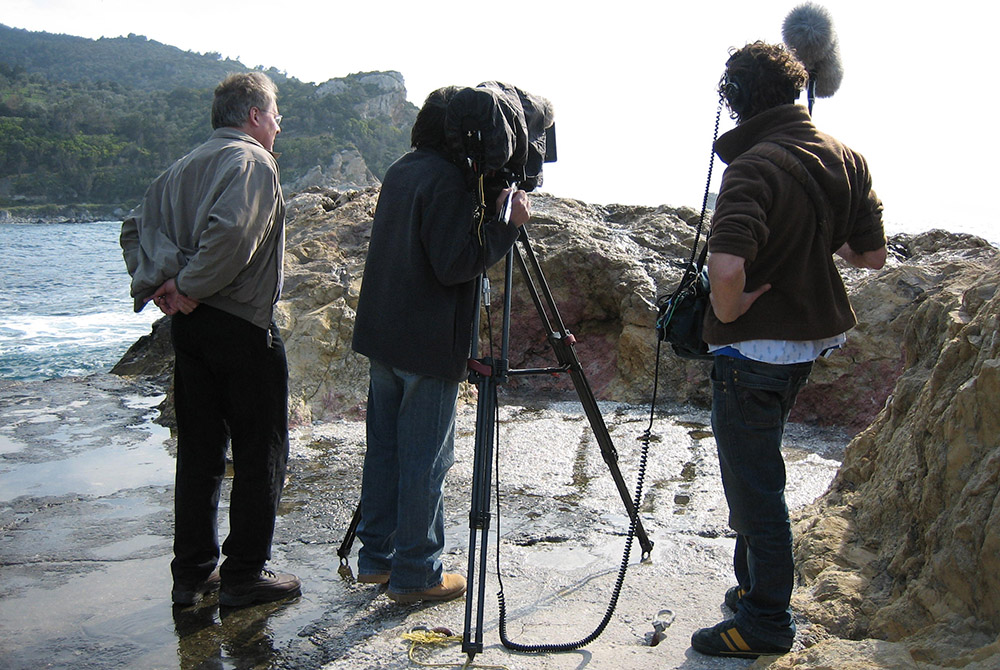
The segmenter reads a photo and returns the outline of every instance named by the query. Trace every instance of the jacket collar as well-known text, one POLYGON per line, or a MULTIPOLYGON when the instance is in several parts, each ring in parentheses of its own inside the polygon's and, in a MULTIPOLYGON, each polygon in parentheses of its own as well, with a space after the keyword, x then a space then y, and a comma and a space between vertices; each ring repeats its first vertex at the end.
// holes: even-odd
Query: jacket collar
POLYGON ((727 165, 744 152, 766 138, 787 127, 806 125, 813 125, 807 107, 794 103, 771 108, 751 118, 719 137, 714 146, 716 152, 727 165))
MULTIPOLYGON (((223 139, 233 139, 247 142, 257 146, 262 150, 267 151, 259 141, 247 133, 237 128, 231 127, 222 127, 214 130, 211 136, 212 139, 220 138, 223 139)), ((269 154, 277 160, 281 153, 268 151, 269 154)))

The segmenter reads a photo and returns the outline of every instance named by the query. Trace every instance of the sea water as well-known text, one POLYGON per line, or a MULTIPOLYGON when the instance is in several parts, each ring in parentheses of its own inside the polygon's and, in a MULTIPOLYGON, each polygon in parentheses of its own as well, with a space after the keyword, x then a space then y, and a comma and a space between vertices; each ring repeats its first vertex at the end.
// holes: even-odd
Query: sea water
POLYGON ((118 241, 121 222, 97 222, 93 223, 60 223, 0 224, 0 379, 32 380, 79 375, 109 370, 138 338, 150 332, 152 322, 163 315, 150 305, 138 314, 134 313, 129 292, 129 279, 118 241))

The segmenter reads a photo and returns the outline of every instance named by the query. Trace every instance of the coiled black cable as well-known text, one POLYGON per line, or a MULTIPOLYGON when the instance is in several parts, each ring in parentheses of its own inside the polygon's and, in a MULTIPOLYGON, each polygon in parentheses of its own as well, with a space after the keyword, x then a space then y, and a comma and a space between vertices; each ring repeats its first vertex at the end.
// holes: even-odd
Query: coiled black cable
MULTIPOLYGON (((692 247, 691 256, 685 269, 685 273, 697 273, 697 267, 695 262, 698 257, 698 249, 699 239, 702 233, 705 221, 715 158, 715 151, 714 147, 718 134, 721 117, 722 105, 720 104, 717 109, 714 125, 712 144, 710 154, 710 161, 708 169, 701 211, 696 230, 695 242, 692 247)), ((686 282, 682 281, 679 285, 683 286, 686 282)))
MULTIPOLYGON (((506 607, 500 568, 499 540, 497 544, 497 574, 499 589, 497 594, 499 613, 499 633, 502 644, 507 648, 516 651, 531 653, 558 652, 574 651, 591 643, 603 633, 610 621, 616 608, 625 579, 636 531, 650 444, 655 413, 655 406, 658 384, 661 344, 658 339, 655 359, 653 393, 650 408, 649 425, 640 439, 642 443, 636 485, 630 522, 622 560, 606 613, 596 629, 587 636, 576 642, 557 644, 522 644, 511 641, 506 634, 506 607)), ((497 485, 497 536, 500 537, 499 519, 500 502, 499 487, 497 485)), ((497 457, 497 480, 499 484, 499 461, 497 457)))
MULTIPOLYGON (((649 425, 640 440, 643 445, 640 456, 636 487, 628 534, 619 571, 607 610, 602 620, 592 633, 576 642, 557 644, 539 644, 529 645, 513 642, 506 636, 506 606, 500 569, 500 549, 497 541, 497 573, 499 588, 497 595, 499 611, 499 632, 502 644, 508 649, 530 653, 559 652, 573 651, 589 644, 598 638, 606 628, 616 608, 624 582, 637 525, 655 413, 661 351, 661 340, 657 337, 653 390, 650 408, 649 425)), ((710 160, 701 210, 691 257, 685 272, 693 271, 698 253, 698 240, 701 235, 706 215, 715 155, 714 145, 718 134, 722 107, 721 103, 717 109, 714 126, 710 160)), ((497 537, 500 537, 499 455, 495 449, 496 461, 497 537)), ((499 411, 496 418, 499 426, 499 411)))

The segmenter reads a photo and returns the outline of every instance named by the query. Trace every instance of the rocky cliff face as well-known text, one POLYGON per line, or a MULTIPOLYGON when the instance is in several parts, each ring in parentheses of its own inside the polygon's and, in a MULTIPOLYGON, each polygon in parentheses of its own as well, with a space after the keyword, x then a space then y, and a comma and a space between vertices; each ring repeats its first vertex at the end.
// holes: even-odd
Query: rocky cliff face
POLYGON ((295 194, 312 189, 345 191, 363 189, 372 186, 380 186, 380 180, 373 175, 360 152, 356 149, 346 149, 331 156, 330 162, 325 166, 316 165, 300 178, 291 183, 282 186, 284 193, 295 194))
MULTIPOLYGON (((313 96, 318 99, 344 95, 353 118, 364 121, 377 119, 382 123, 405 128, 412 124, 416 110, 406 99, 406 90, 403 75, 395 71, 356 74, 349 77, 331 79, 317 86, 313 96)), ((316 165, 293 181, 282 185, 284 192, 289 196, 311 189, 345 191, 358 190, 380 185, 380 181, 373 173, 361 152, 356 148, 349 148, 333 154, 325 164, 316 165)), ((340 134, 335 125, 327 130, 334 135, 340 134)))
POLYGON ((821 625, 831 636, 860 642, 827 642, 810 649, 810 658, 789 657, 771 667, 841 667, 833 659, 850 657, 871 668, 921 667, 1000 668, 1000 383, 1000 292, 1000 260, 991 248, 955 248, 941 238, 935 246, 920 251, 921 272, 903 278, 900 268, 888 271, 879 281, 902 288, 919 279, 924 285, 907 311, 910 317, 892 329, 902 334, 903 369, 883 412, 848 447, 843 464, 829 492, 801 515, 796 526, 796 551, 801 583, 793 604, 808 619, 821 625))
POLYGON ((369 92, 370 96, 358 102, 353 109, 358 119, 367 119, 385 117, 391 118, 395 124, 403 120, 403 113, 406 107, 406 92, 403 74, 396 71, 387 71, 360 74, 347 78, 336 78, 319 85, 316 90, 316 96, 321 98, 330 95, 338 95, 350 90, 358 82, 369 92))
MULTIPOLYGON (((656 297, 673 289, 690 254, 698 213, 687 209, 592 205, 535 193, 532 197, 533 217, 528 227, 530 241, 565 326, 577 338, 577 351, 591 385, 599 398, 642 404, 651 398, 656 349, 654 330, 656 297)), ((362 404, 367 388, 366 363, 350 352, 353 318, 378 189, 345 193, 315 191, 296 196, 289 203, 286 287, 280 307, 283 330, 287 333, 297 414, 303 421, 331 416, 362 404)), ((843 269, 859 321, 844 352, 820 361, 795 410, 795 420, 848 426, 856 432, 868 426, 882 408, 904 366, 903 339, 907 324, 925 298, 960 265, 954 254, 991 256, 996 251, 980 239, 939 233, 894 238, 892 259, 881 273, 843 269)), ((554 362, 543 323, 527 291, 523 275, 515 269, 511 329, 511 367, 520 368, 546 367, 554 362)), ((681 402, 708 403, 707 364, 678 358, 666 347, 661 354, 659 398, 681 402)), ((511 392, 572 393, 568 379, 545 377, 516 378, 509 386, 511 392)), ((502 263, 490 271, 494 288, 502 286, 502 263)), ((497 305, 493 333, 499 332, 499 309, 497 305)), ((400 309, 405 309, 405 288, 400 294, 400 309)))
MULTIPOLYGON (((699 213, 687 208, 599 206, 538 193, 532 195, 533 218, 528 227, 530 241, 565 326, 577 338, 577 353, 598 398, 642 404, 651 398, 656 349, 654 330, 656 297, 673 289, 689 256, 699 213)), ((294 415, 299 422, 327 418, 359 408, 367 391, 367 362, 350 351, 354 315, 378 188, 343 192, 313 187, 288 201, 286 282, 277 317, 288 345, 294 415)), ((796 407, 795 420, 846 426, 858 431, 868 426, 884 405, 904 365, 903 339, 907 325, 925 299, 963 264, 956 254, 989 257, 996 251, 980 239, 936 232, 892 238, 893 255, 882 273, 843 269, 859 320, 844 351, 819 362, 796 407)), ((511 329, 511 367, 546 367, 554 362, 543 323, 527 291, 523 275, 515 269, 511 329)), ((659 398, 708 405, 707 363, 678 359, 667 346, 661 353, 659 398)), ((546 377, 516 378, 509 386, 510 392, 573 393, 569 379, 546 377)), ((118 371, 130 375, 142 370, 144 356, 129 352, 118 371)), ((490 270, 495 294, 500 294, 502 266, 490 270)), ((499 332, 499 305, 496 301, 494 332, 499 332)), ((406 309, 405 289, 401 289, 399 309, 406 309)))
MULTIPOLYGON (((685 220, 697 217, 689 210, 613 207, 599 207, 538 194, 533 196, 533 220, 529 226, 530 244, 539 260, 563 322, 578 340, 577 349, 594 392, 603 398, 644 402, 650 397, 655 346, 653 301, 659 285, 665 288, 681 274, 675 262, 687 254, 694 230, 685 220)), ((280 323, 287 337, 296 415, 301 421, 329 417, 362 405, 367 389, 367 361, 350 352, 353 319, 377 194, 376 189, 346 194, 315 192, 301 194, 290 201, 285 291, 280 305, 280 323)), ((542 321, 526 289, 523 277, 515 270, 511 333, 511 367, 547 367, 554 364, 542 321)), ((702 371, 691 372, 675 360, 663 361, 669 378, 686 380, 668 397, 685 399, 704 378, 702 371)), ((511 382, 510 390, 565 394, 573 389, 568 379, 545 377, 511 382)), ((492 270, 493 287, 502 286, 502 264, 492 270)), ((495 301, 493 333, 500 333, 499 300, 495 301)), ((401 286, 399 309, 406 309, 406 290, 401 286)))

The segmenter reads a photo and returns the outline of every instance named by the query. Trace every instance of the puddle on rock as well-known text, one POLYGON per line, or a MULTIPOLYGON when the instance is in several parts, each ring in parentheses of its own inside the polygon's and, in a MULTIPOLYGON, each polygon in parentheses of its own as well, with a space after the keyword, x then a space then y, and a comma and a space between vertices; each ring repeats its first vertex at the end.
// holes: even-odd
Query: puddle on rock
POLYGON ((135 445, 114 444, 84 451, 65 459, 38 463, 8 463, 0 475, 0 500, 10 500, 27 495, 38 497, 70 494, 103 496, 122 489, 166 485, 174 481, 174 460, 164 448, 165 428, 151 428, 149 437, 135 445))
MULTIPOLYGON (((215 595, 196 607, 172 608, 169 601, 173 463, 167 431, 140 421, 147 399, 127 400, 137 406, 119 415, 121 401, 99 405, 97 396, 88 409, 93 433, 69 431, 57 421, 32 424, 33 430, 3 426, 0 448, 14 450, 14 457, 0 459, 2 497, 12 495, 11 482, 30 494, 7 505, 12 520, 0 543, 0 616, 5 664, 18 668, 63 667, 86 670, 129 668, 242 668, 405 667, 408 646, 399 642, 397 632, 422 622, 462 630, 464 602, 402 607, 387 600, 384 586, 362 585, 340 573, 337 552, 358 501, 364 446, 364 423, 312 425, 307 438, 294 439, 270 568, 295 573, 303 582, 303 595, 293 600, 237 610, 220 609, 215 595), (108 434, 83 450, 45 439, 46 432, 60 440, 108 434), (39 461, 19 458, 25 444, 42 450, 54 469, 46 472, 39 461), (156 485, 89 499, 105 490, 152 483, 156 485), (66 471, 85 470, 77 482, 66 471), (104 459, 104 471, 87 458, 104 459), (120 417, 135 417, 123 427, 120 417)), ((466 573, 471 538, 489 557, 473 551, 478 574, 495 581, 494 549, 499 555, 517 625, 550 630, 565 619, 574 624, 599 620, 620 564, 630 519, 584 418, 564 418, 557 407, 526 411, 524 421, 506 420, 501 430, 499 503, 490 497, 493 522, 485 534, 469 530, 472 466, 469 416, 460 415, 457 461, 446 482, 445 569, 466 573)), ((660 495, 657 505, 643 501, 643 524, 655 543, 653 559, 640 563, 640 543, 633 544, 621 615, 627 626, 636 585, 683 585, 701 576, 706 580, 729 561, 724 499, 711 445, 691 438, 705 423, 682 426, 660 416, 648 465, 646 493, 660 495)), ((633 488, 643 422, 618 412, 616 442, 625 483, 633 488)), ((789 479, 805 483, 798 495, 816 495, 831 474, 829 465, 814 453, 790 457, 789 479)), ((227 497, 224 492, 219 531, 224 538, 228 528, 227 497)), ((346 561, 356 572, 357 544, 346 561)), ((664 605, 646 606, 643 622, 664 605)), ((36 402, 39 417, 54 413, 36 402)), ((684 411, 683 418, 704 416, 704 412, 684 411)), ((491 645, 496 640, 494 628, 487 629, 491 645)))
POLYGON ((18 441, 0 431, 0 455, 9 454, 20 452, 27 448, 27 445, 23 442, 18 441))

